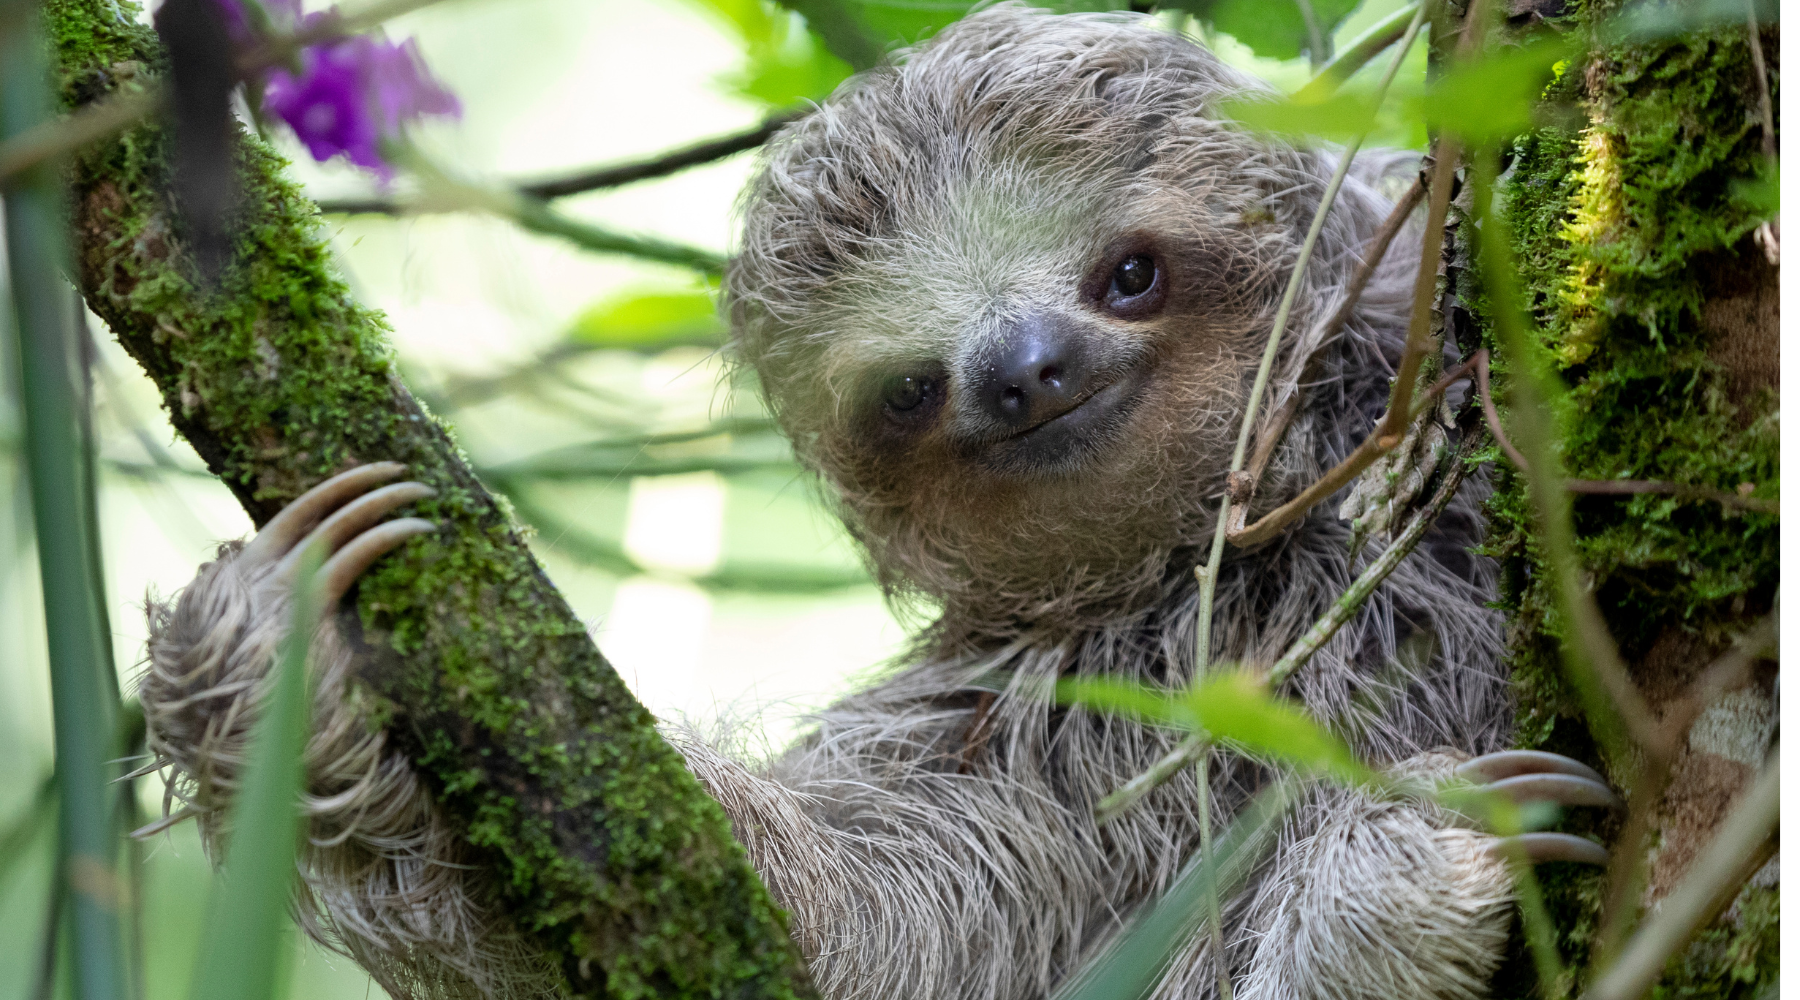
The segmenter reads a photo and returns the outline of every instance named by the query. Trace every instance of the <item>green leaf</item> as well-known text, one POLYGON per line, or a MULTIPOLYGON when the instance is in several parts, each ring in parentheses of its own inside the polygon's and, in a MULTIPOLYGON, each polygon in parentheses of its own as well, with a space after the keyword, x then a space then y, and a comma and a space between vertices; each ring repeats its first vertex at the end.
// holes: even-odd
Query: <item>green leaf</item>
MULTIPOLYGON (((917 44, 968 14, 979 5, 975 0, 844 0, 845 7, 855 12, 859 22, 887 48, 917 44)), ((1130 10, 1129 0, 1038 0, 1032 6, 1063 13, 1130 10)))
POLYGON ((870 32, 889 46, 916 44, 964 16, 974 5, 966 0, 846 0, 846 6, 857 12, 860 20, 870 32))
POLYGON ((1060 681, 1056 688, 1056 697, 1059 703, 1078 703, 1101 710, 1136 716, 1157 723, 1198 731, 1203 728, 1193 706, 1179 693, 1172 694, 1162 689, 1136 682, 1106 677, 1086 677, 1060 681))
POLYGON ((1238 814, 1207 856, 1195 851, 1163 896, 1141 908, 1121 934, 1115 935, 1052 995, 1054 1000, 1136 1000, 1148 996, 1180 949, 1189 948, 1200 928, 1208 896, 1228 897, 1236 891, 1274 845, 1287 812, 1299 796, 1300 788, 1292 779, 1283 777, 1256 795, 1238 814))
POLYGON ((1098 709, 1130 715, 1152 722, 1209 734, 1211 738, 1228 742, 1253 753, 1283 761, 1306 771, 1325 774, 1346 783, 1359 784, 1377 780, 1373 772, 1357 760, 1348 745, 1320 725, 1296 705, 1271 693, 1262 677, 1250 672, 1224 672, 1211 675, 1192 690, 1173 692, 1132 681, 1100 677, 1060 681, 1055 692, 1060 703, 1077 702, 1098 709))
POLYGON ((1254 130, 1291 137, 1312 136, 1341 141, 1350 139, 1367 131, 1374 125, 1377 110, 1371 95, 1339 90, 1321 99, 1308 101, 1289 99, 1245 98, 1223 102, 1220 112, 1254 130))
POLYGON ((1294 764, 1304 770, 1325 774, 1347 783, 1359 784, 1375 780, 1375 775, 1356 759, 1350 747, 1291 702, 1273 695, 1261 676, 1248 672, 1230 672, 1208 676, 1186 699, 1207 730, 1219 739, 1229 741, 1254 752, 1294 764))
MULTIPOLYGON (((253 728, 242 786, 233 809, 232 830, 219 884, 215 888, 190 990, 192 1000, 264 1000, 277 996, 289 943, 285 932, 295 871, 295 853, 302 826, 297 806, 304 779, 303 757, 310 722, 307 656, 312 622, 318 621, 310 588, 299 588, 294 605, 294 627, 277 657, 270 695, 262 717, 253 728)), ((316 549, 303 558, 299 580, 312 580, 321 562, 316 549)))
MULTIPOLYGON (((1230 35, 1262 57, 1283 60, 1295 58, 1312 48, 1312 36, 1297 0, 1179 0, 1161 6, 1190 13, 1216 30, 1230 35)), ((1327 46, 1339 23, 1357 7, 1359 0, 1310 0, 1319 31, 1327 46)))
POLYGON ((737 95, 754 99, 770 107, 784 108, 804 102, 822 100, 853 71, 849 64, 832 53, 821 38, 798 15, 764 0, 695 0, 737 38, 744 50, 745 65, 723 78, 724 87, 737 95))
POLYGON ((1508 138, 1533 128, 1541 95, 1558 70, 1558 66, 1575 54, 1571 42, 1558 38, 1495 51, 1474 62, 1455 67, 1422 95, 1410 99, 1408 109, 1437 128, 1453 131, 1469 143, 1484 143, 1508 138))
POLYGON ((586 345, 627 350, 652 350, 685 344, 715 345, 723 341, 724 329, 711 293, 702 287, 688 290, 630 292, 605 298, 581 313, 567 334, 570 340, 586 345))

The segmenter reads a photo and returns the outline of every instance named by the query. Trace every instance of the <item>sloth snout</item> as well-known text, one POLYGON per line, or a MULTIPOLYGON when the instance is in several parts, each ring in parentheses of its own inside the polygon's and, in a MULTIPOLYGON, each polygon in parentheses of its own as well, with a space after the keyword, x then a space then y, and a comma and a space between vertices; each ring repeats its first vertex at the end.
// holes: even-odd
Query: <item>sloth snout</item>
POLYGON ((986 415, 1013 432, 1026 430, 1072 409, 1091 394, 1095 380, 1082 332, 1075 323, 1064 317, 1040 315, 1028 316, 1009 327, 975 368, 981 375, 975 394, 977 404, 986 415))

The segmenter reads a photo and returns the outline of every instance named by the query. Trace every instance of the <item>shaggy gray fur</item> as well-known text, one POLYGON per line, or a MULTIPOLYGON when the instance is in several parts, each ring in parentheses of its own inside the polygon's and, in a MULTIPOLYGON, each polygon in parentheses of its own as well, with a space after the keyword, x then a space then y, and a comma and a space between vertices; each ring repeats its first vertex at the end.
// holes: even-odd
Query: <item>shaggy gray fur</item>
MULTIPOLYGON (((1119 718, 1051 707, 1030 693, 1057 676, 1104 673, 1178 686, 1192 674, 1197 563, 1272 309, 1335 161, 1331 150, 1299 151, 1227 128, 1212 111, 1221 97, 1264 92, 1201 48, 1130 14, 1054 16, 1004 5, 970 16, 900 62, 859 78, 776 140, 746 200, 744 246, 726 281, 737 349, 895 599, 936 611, 903 667, 822 712, 811 735, 767 764, 741 760, 691 730, 671 732, 695 772, 726 809, 831 998, 1042 998, 1174 875, 1199 842, 1192 772, 1162 787, 1104 830, 1091 819, 1094 803, 1169 751, 1180 736, 1119 718), (1157 378, 1126 439, 1074 485, 1050 475, 1017 487, 957 474, 927 444, 875 447, 856 429, 859 386, 885 362, 942 359, 956 393, 970 349, 1021 308, 1064 302, 1095 250, 1121 230, 1155 230, 1177 250, 1192 308, 1164 323, 1118 327, 1120 357, 1156 359, 1157 378)), ((1240 997, 1479 997, 1497 963, 1509 922, 1509 883, 1480 835, 1430 807, 1320 791, 1290 818, 1276 853, 1226 908, 1226 958, 1240 997)), ((456 843, 402 760, 363 731, 341 680, 354 665, 328 654, 309 766, 318 798, 307 868, 320 930, 349 948, 396 993, 528 995, 545 989, 544 970, 506 929, 480 874, 454 869, 456 843)), ((1371 762, 1438 776, 1460 759, 1499 748, 1510 726, 1488 564, 1467 553, 1477 534, 1472 485, 1422 547, 1287 687, 1318 717, 1339 723, 1371 762), (1431 662, 1399 681, 1391 666, 1410 636, 1429 637, 1431 662)), ((281 612, 231 573, 229 548, 169 607, 152 608, 151 670, 142 687, 153 748, 211 837, 236 772, 235 734, 253 714, 281 612)), ((1400 239, 1335 343, 1261 486, 1257 512, 1271 508, 1348 452, 1379 416, 1409 307, 1417 237, 1400 239)), ((1325 504, 1277 543, 1229 558, 1219 582, 1212 661, 1270 662, 1319 615, 1381 547, 1349 557, 1349 530, 1325 504)), ((1359 161, 1327 221, 1276 373, 1274 399, 1298 390, 1301 366, 1390 205, 1380 186, 1410 163, 1372 154, 1359 161)), ((1214 755, 1216 829, 1267 775, 1254 762, 1214 755)), ((1213 968, 1203 938, 1170 970, 1159 997, 1212 997, 1213 968)))

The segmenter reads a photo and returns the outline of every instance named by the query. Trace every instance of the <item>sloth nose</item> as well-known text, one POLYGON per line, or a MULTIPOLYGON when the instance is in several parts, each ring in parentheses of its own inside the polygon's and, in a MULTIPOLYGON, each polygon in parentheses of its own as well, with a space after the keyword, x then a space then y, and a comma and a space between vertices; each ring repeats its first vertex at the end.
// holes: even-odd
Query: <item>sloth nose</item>
POLYGON ((982 410, 1012 431, 1025 430, 1071 409, 1081 398, 1089 380, 1080 338, 1073 324, 1055 317, 1033 316, 1014 324, 978 369, 982 374, 977 391, 982 410))

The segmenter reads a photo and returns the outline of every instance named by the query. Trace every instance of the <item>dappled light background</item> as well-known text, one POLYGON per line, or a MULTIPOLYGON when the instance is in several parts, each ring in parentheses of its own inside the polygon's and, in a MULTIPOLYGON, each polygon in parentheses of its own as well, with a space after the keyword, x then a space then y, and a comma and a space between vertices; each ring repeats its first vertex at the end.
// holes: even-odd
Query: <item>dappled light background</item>
MULTIPOLYGON (((626 681, 657 715, 737 725, 750 752, 772 752, 802 730, 805 713, 900 652, 906 633, 868 582, 846 537, 768 424, 752 385, 727 370, 715 348, 722 332, 703 304, 708 291, 684 270, 588 253, 493 217, 467 213, 326 217, 343 272, 362 301, 387 312, 400 365, 414 391, 450 423, 484 477, 513 503, 548 571, 626 681)), ((754 126, 769 114, 825 94, 843 71, 788 15, 758 0, 455 0, 391 22, 390 36, 416 35, 433 70, 464 103, 462 121, 426 125, 418 146, 444 170, 486 183, 542 177, 635 158, 754 126)), ((175 591, 219 541, 247 534, 249 519, 163 419, 154 388, 90 316, 100 349, 96 381, 108 611, 119 672, 128 693, 144 646, 143 596, 175 591)), ((17 461, 16 369, 8 356, 5 406, 0 408, 0 553, 0 755, 0 830, 25 813, 52 769, 49 685, 29 503, 17 461)), ((734 201, 753 164, 747 153, 666 178, 559 201, 569 214, 722 252, 731 249, 734 201)), ((184 996, 211 880, 190 823, 144 844, 146 996, 184 996)), ((29 998, 39 968, 54 824, 43 823, 0 869, 0 998, 29 998)), ((380 995, 351 962, 296 942, 289 995, 297 999, 380 995)), ((364 174, 313 163, 283 136, 295 173, 321 201, 380 194, 364 174)), ((1223 55, 1291 91, 1309 78, 1306 60, 1260 61, 1226 35, 1209 38, 1223 55)), ((1339 27, 1340 43, 1401 5, 1373 0, 1339 27)), ((161 815, 161 781, 148 778, 137 789, 147 816, 161 815)), ((1423 73, 1422 47, 1408 74, 1423 73)))

